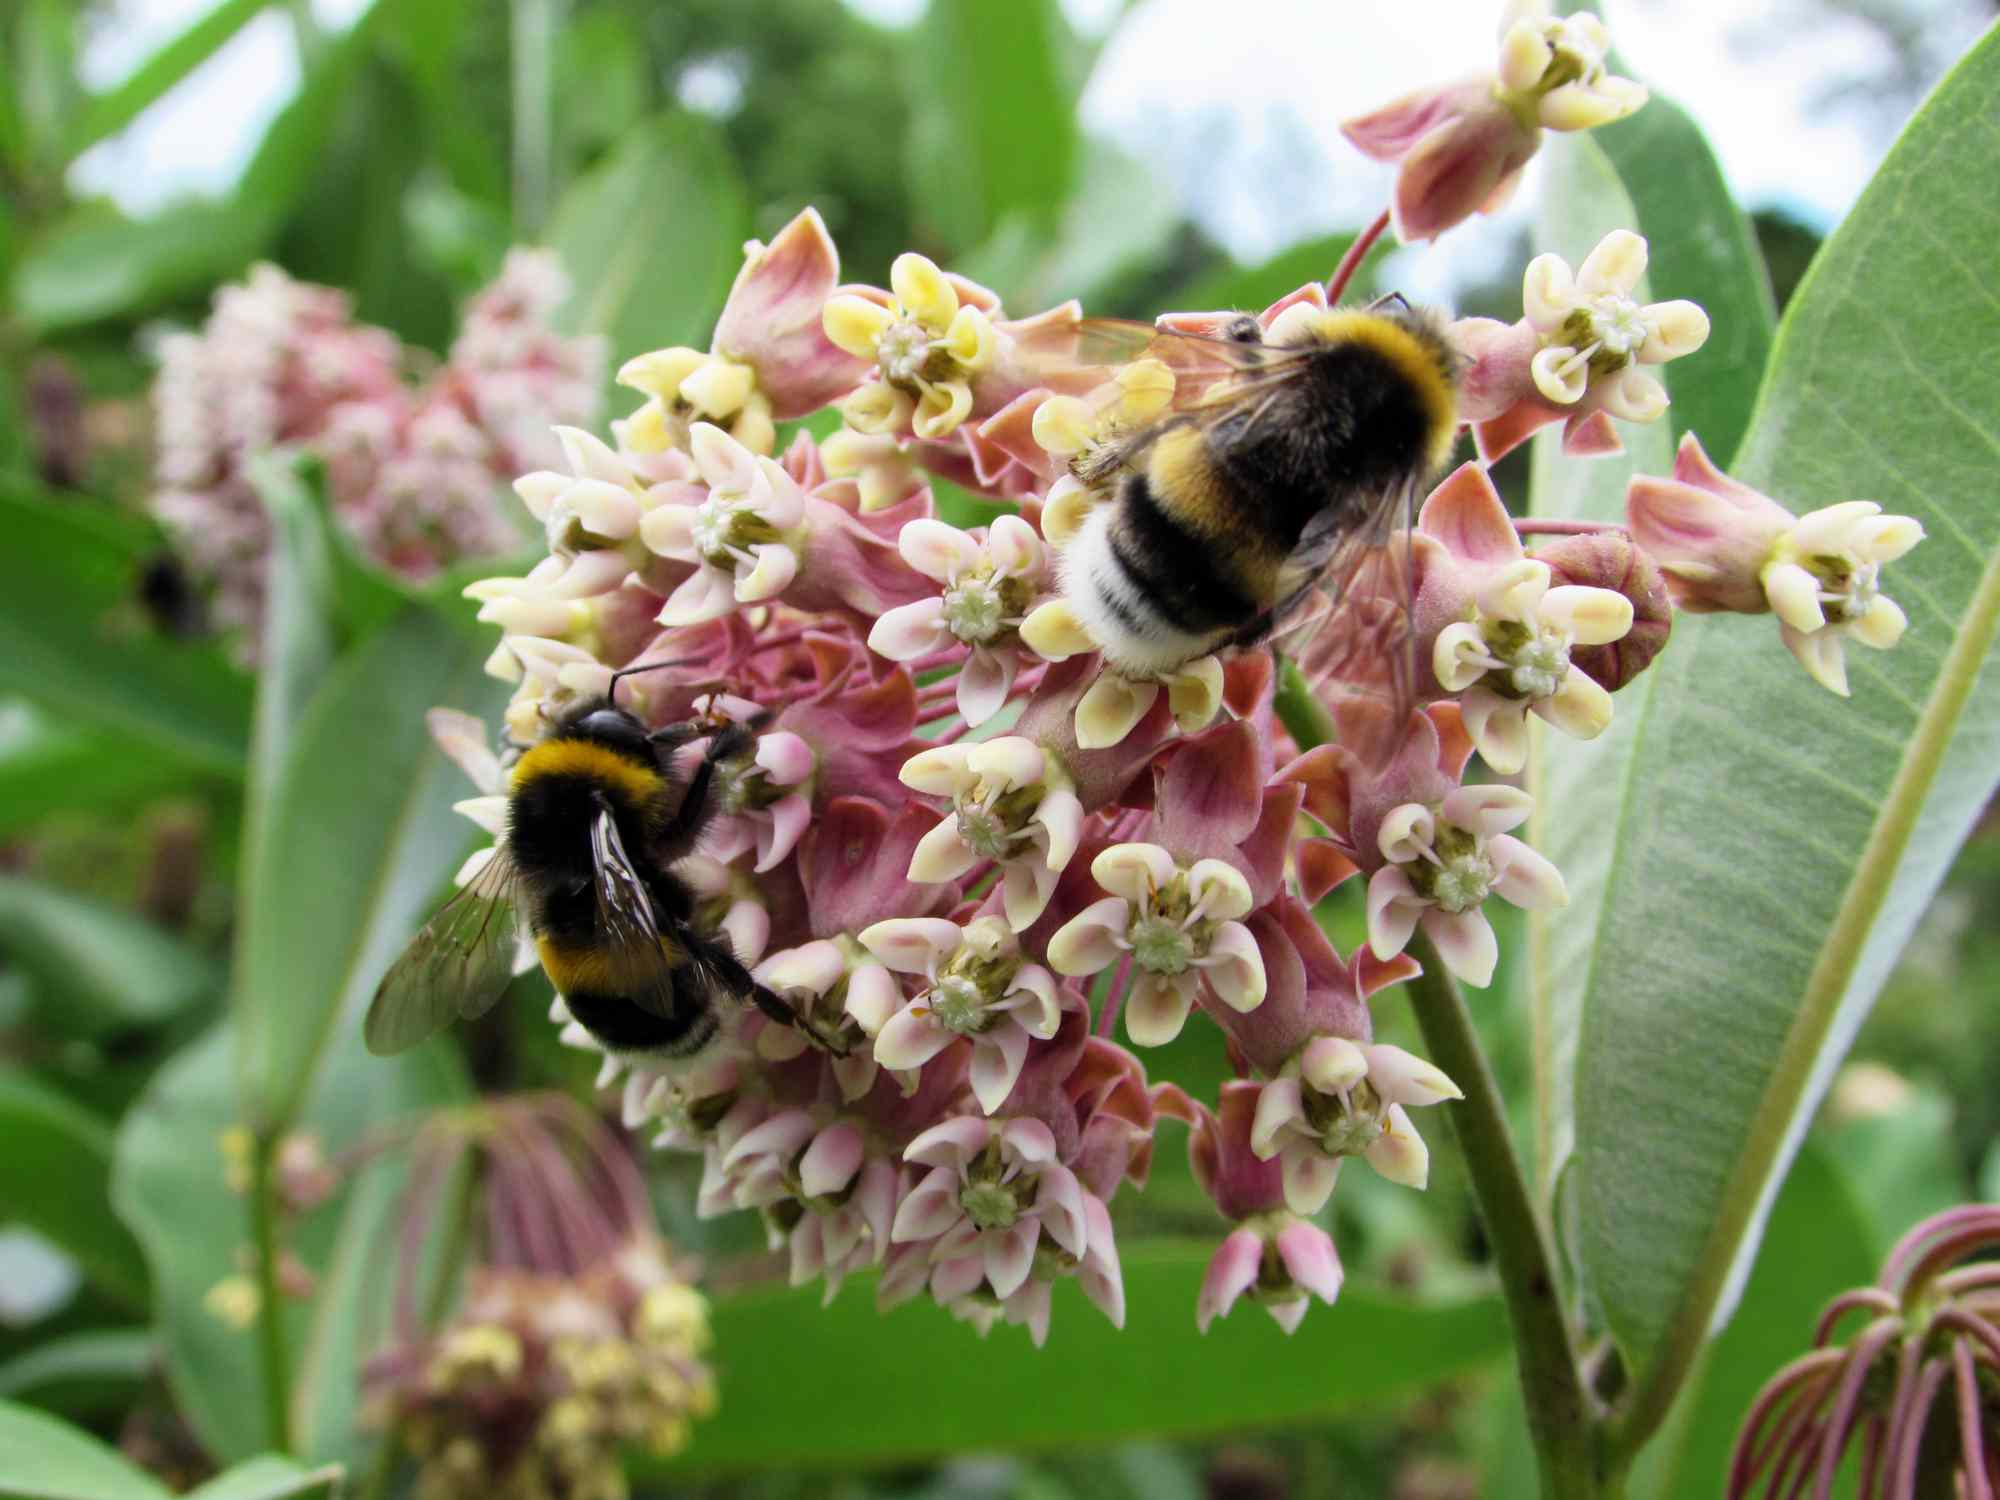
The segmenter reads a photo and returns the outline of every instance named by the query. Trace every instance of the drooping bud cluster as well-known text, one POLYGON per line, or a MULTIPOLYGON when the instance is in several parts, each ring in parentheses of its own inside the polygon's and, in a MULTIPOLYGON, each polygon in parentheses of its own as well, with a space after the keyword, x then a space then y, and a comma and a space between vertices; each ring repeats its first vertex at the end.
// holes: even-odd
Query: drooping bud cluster
POLYGON ((389 331, 354 322, 345 293, 292 280, 274 266, 258 265, 243 284, 222 288, 204 329, 164 339, 153 397, 158 423, 154 507, 202 584, 211 590, 217 626, 253 630, 260 614, 268 527, 247 466, 250 458, 270 448, 300 447, 325 461, 334 514, 365 554, 396 572, 419 579, 460 558, 503 552, 520 545, 522 529, 505 502, 505 487, 518 473, 555 457, 550 425, 596 419, 604 356, 600 341, 556 334, 551 319, 569 294, 569 281, 550 251, 511 251, 497 280, 471 299, 447 359, 417 387, 405 378, 410 355, 389 331))
MULTIPOLYGON (((1260 644, 1161 665, 1107 655, 1064 585, 1078 539, 1122 494, 1099 460, 1124 438, 1204 397, 1200 374, 1147 355, 1113 369, 1051 366, 1045 350, 1080 328, 1074 303, 1014 319, 991 291, 907 254, 882 288, 840 286, 836 249, 811 209, 748 254, 708 351, 666 349, 624 367, 646 400, 604 440, 565 428, 562 467, 518 480, 549 552, 525 577, 488 579, 468 591, 505 636, 489 667, 517 686, 504 726, 512 754, 572 706, 616 693, 648 726, 733 720, 749 748, 716 769, 719 815, 680 875, 698 895, 695 916, 797 1014, 792 1027, 747 1004, 728 1015, 725 1044, 692 1064, 607 1054, 599 1083, 621 1085, 626 1123, 703 1160, 698 1212, 756 1211, 797 1284, 875 1269, 882 1305, 924 1295, 984 1328, 1003 1320, 1045 1335, 1053 1283, 1071 1277, 1114 1323, 1124 1312, 1112 1205, 1124 1185, 1144 1186, 1159 1118, 1188 1123, 1195 1174, 1231 1226, 1200 1298, 1202 1324, 1250 1294, 1287 1327, 1341 1281, 1322 1215, 1346 1157, 1421 1188, 1429 1157, 1412 1115, 1459 1095, 1442 1071, 1374 1037, 1370 997, 1418 971, 1405 949, 1420 934, 1460 980, 1486 986, 1499 958, 1488 902, 1546 910, 1567 900, 1561 874, 1519 837, 1531 798, 1468 767, 1508 777, 1525 764, 1530 717, 1584 740, 1608 727, 1615 694, 1665 645, 1672 596, 1774 610, 1808 644, 1843 631, 1882 645, 1891 632, 1874 570, 1916 539, 1892 519, 1843 508, 1793 524, 1677 477, 1672 548, 1640 481, 1631 533, 1578 523, 1534 553, 1479 464, 1451 475, 1340 599, 1306 597, 1278 635, 1297 667, 1282 718, 1272 655, 1260 644), (1386 745, 1294 738, 1300 689, 1342 702, 1358 622, 1412 663, 1414 694, 1386 712, 1386 745), (1149 1079, 1140 1055, 1193 1025, 1220 1026, 1238 1075, 1211 1101, 1149 1079), (1368 942, 1342 956, 1312 909, 1353 875, 1364 877, 1368 942), (945 476, 992 504, 991 516, 939 518, 927 475, 945 476), (778 425, 830 405, 848 425, 823 443, 778 425)), ((1497 449, 1566 417, 1572 454, 1615 445, 1609 421, 1657 419, 1665 391, 1642 367, 1694 351, 1708 324, 1693 303, 1641 304, 1644 241, 1615 234, 1576 272, 1550 257, 1530 268, 1529 316, 1515 330, 1462 325, 1466 416, 1497 449)), ((1636 108, 1644 93, 1604 73, 1602 29, 1525 10, 1509 22, 1499 82, 1480 85, 1516 132, 1581 128, 1636 108)), ((499 760, 461 720, 434 721, 484 793, 464 810, 500 832, 499 760)), ((1257 315, 1273 342, 1325 312, 1327 290, 1314 283, 1257 315)), ((551 1012, 570 1044, 603 1051, 559 996, 551 1012)), ((1170 314, 1163 328, 1214 335, 1231 314, 1170 314)))

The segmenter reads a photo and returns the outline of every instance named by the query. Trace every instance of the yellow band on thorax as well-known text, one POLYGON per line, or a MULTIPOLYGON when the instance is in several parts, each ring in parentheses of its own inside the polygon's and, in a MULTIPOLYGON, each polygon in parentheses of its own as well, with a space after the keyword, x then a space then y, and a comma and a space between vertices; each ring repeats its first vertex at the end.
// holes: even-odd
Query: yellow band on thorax
POLYGON ((602 744, 578 738, 558 737, 544 741, 528 749, 512 769, 511 786, 517 790, 532 780, 547 776, 570 775, 609 783, 635 802, 644 802, 661 793, 666 783, 656 770, 602 744))

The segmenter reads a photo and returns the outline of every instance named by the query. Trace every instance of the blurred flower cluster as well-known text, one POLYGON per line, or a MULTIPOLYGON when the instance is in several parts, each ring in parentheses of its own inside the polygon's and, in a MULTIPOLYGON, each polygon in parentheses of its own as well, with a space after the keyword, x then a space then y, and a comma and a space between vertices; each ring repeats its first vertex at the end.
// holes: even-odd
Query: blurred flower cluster
POLYGON ((714 1378, 702 1359, 710 1339, 706 1303, 653 1232, 643 1182, 627 1149, 605 1126, 564 1097, 528 1095, 488 1103, 470 1114, 432 1120, 415 1142, 401 1220, 390 1346, 370 1363, 363 1382, 370 1411, 419 1460, 416 1494, 427 1500, 622 1500, 628 1490, 619 1452, 632 1446, 666 1457, 686 1445, 691 1423, 715 1409, 714 1378), (479 1239, 458 1304, 438 1327, 429 1327, 420 1303, 430 1273, 425 1236, 433 1227, 479 1239))
MULTIPOLYGON (((1549 909, 1567 900, 1562 875, 1519 836, 1533 800, 1501 779, 1523 769, 1531 720, 1587 740, 1611 722, 1614 697, 1665 645, 1673 606, 1778 612, 1795 650, 1833 687, 1842 637, 1888 646, 1900 619, 1877 591, 1877 568, 1918 539, 1913 523, 1846 506, 1798 520, 1685 452, 1676 476, 1634 484, 1631 528, 1515 522, 1480 463, 1453 472, 1338 598, 1320 596, 1278 622, 1285 669, 1262 647, 1114 671, 1064 583, 1094 510, 1119 500, 1093 454, 1204 391, 1200 372, 1154 357, 1107 370, 1045 357, 1087 333, 1076 303, 1014 317, 993 291, 907 253, 884 287, 841 285, 836 249, 811 209, 748 253, 708 349, 668 348, 632 359, 619 377, 644 397, 610 439, 562 427, 562 466, 529 473, 515 487, 547 538, 540 564, 467 590, 504 636, 488 667, 516 685, 498 753, 460 716, 432 721, 482 793, 464 811, 505 839, 504 764, 576 705, 616 696, 649 725, 741 726, 753 746, 720 767, 719 818, 679 872, 700 896, 697 914, 806 1024, 788 1028, 745 1005, 724 1048, 692 1066, 607 1054, 599 1083, 621 1087, 626 1123, 703 1160, 699 1213, 758 1212, 797 1284, 873 1269, 882 1306, 925 1296, 983 1329, 1003 1320, 1045 1337, 1054 1283, 1071 1278, 1114 1324, 1125 1314, 1112 1203, 1146 1181, 1161 1118, 1185 1122, 1195 1174, 1228 1225, 1196 1310, 1203 1325, 1248 1295, 1288 1329, 1342 1280, 1322 1214, 1350 1157, 1399 1184, 1426 1184, 1423 1110, 1460 1094, 1438 1067, 1375 1038, 1370 999, 1418 970, 1404 950, 1419 932, 1460 981, 1488 985, 1499 957, 1490 904, 1549 909), (1194 1025, 1219 1027, 1237 1076, 1209 1100, 1149 1074, 1145 1055, 1194 1025), (1416 708, 1386 721, 1354 677, 1382 670, 1388 639, 1410 647, 1416 708), (1322 897, 1350 878, 1365 888, 1367 942, 1343 955, 1313 914, 1322 897), (844 425, 822 441, 784 425, 832 406, 844 425), (939 515, 937 477, 990 508, 939 515)), ((1699 307, 1636 301, 1645 242, 1619 233, 1574 271, 1552 256, 1534 262, 1522 324, 1450 327, 1466 358, 1461 416, 1498 450, 1563 417, 1571 455, 1616 447, 1614 423, 1657 420, 1667 396, 1643 367, 1694 352, 1708 332, 1699 307)), ((1578 129, 1635 108, 1644 94, 1602 74, 1602 29, 1521 12, 1505 43, 1509 119, 1534 95, 1541 125, 1578 129)), ((1328 288, 1309 283, 1258 314, 1266 342, 1281 343, 1328 307, 1328 288)), ((1163 329, 1212 334, 1231 315, 1201 311, 1162 318, 1163 329)), ((603 1050, 558 997, 552 1015, 574 1046, 603 1050)))
POLYGON ((412 384, 413 354, 386 330, 354 322, 346 293, 293 280, 273 265, 258 265, 243 283, 223 288, 203 329, 162 339, 156 386, 157 452, 152 504, 200 583, 211 592, 214 623, 246 631, 245 651, 254 655, 254 628, 260 616, 269 525, 253 484, 250 461, 271 448, 303 448, 325 461, 334 515, 366 556, 405 576, 419 579, 460 558, 505 552, 523 541, 504 489, 513 476, 556 457, 550 422, 590 422, 597 416, 604 355, 599 339, 561 336, 551 320, 570 292, 569 281, 551 252, 515 250, 494 282, 472 298, 446 360, 412 384))

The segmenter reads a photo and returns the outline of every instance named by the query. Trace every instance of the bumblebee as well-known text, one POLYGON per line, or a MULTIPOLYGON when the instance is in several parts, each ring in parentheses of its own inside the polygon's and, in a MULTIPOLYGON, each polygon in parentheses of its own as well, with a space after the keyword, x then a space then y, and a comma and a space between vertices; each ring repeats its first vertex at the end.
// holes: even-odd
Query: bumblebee
POLYGON ((1085 325, 1086 340, 1125 339, 1133 357, 1156 357, 1176 372, 1175 403, 1154 421, 1078 455, 1072 466, 1082 483, 1108 498, 1093 508, 1061 554, 1062 591, 1111 666, 1133 676, 1156 676, 1223 647, 1259 644, 1286 622, 1317 587, 1351 610, 1340 636, 1339 676, 1394 692, 1405 708, 1414 689, 1408 656, 1408 550, 1390 545, 1391 528, 1411 521, 1416 501, 1447 462, 1457 435, 1459 360, 1438 317, 1393 295, 1363 309, 1299 309, 1282 317, 1269 344, 1256 318, 1237 317, 1214 339, 1135 325, 1085 325))
POLYGON ((403 1051, 457 1018, 476 1018, 494 1005, 512 977, 518 923, 524 920, 543 968, 575 1018, 611 1053, 691 1062, 718 1044, 733 1007, 752 1002, 781 1025, 804 1025, 787 1003, 755 979, 726 944, 694 928, 696 896, 667 866, 693 848, 710 812, 717 768, 751 749, 751 728, 696 721, 649 732, 636 717, 602 697, 572 707, 512 767, 506 833, 485 866, 437 912, 385 975, 364 1021, 364 1041, 377 1055, 403 1051), (674 747, 709 734, 705 755, 678 795, 670 758, 674 747))

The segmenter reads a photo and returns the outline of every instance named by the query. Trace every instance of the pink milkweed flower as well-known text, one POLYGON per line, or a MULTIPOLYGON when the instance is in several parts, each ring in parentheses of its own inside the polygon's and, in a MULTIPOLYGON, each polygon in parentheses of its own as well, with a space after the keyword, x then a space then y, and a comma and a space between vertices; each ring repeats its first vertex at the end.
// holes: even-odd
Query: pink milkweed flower
POLYGON ((1050 937, 1047 953, 1052 969, 1077 978, 1098 973, 1128 954, 1135 967, 1122 1015, 1134 1044, 1152 1046, 1167 1043, 1180 1033, 1205 978, 1209 990, 1238 1012, 1253 1010, 1265 999, 1265 974, 1255 941, 1240 919, 1251 910, 1251 891, 1242 874, 1222 859, 1200 859, 1185 867, 1158 844, 1125 843, 1103 850, 1091 863, 1092 877, 1111 895, 1086 908, 1050 937))
POLYGON ((1286 1204, 1295 1214, 1317 1214, 1332 1193, 1341 1159, 1360 1154, 1385 1179, 1421 1189, 1427 1184, 1429 1152, 1408 1117, 1407 1108, 1463 1097, 1443 1071, 1395 1046, 1356 1042, 1337 1035, 1312 1038, 1258 1094, 1249 1143, 1257 1158, 1280 1163, 1286 1204))
POLYGON ((1202 1333, 1248 1292, 1288 1334, 1301 1323, 1313 1294, 1330 1306, 1337 1297, 1344 1277, 1331 1235, 1285 1208, 1281 1167, 1258 1157, 1250 1145, 1253 1115, 1260 1088, 1254 1083, 1235 1079, 1222 1084, 1217 1111, 1191 1101, 1170 1085, 1162 1088, 1163 1109, 1190 1122, 1189 1160, 1196 1179, 1224 1216, 1240 1225, 1220 1243, 1204 1277, 1196 1308, 1197 1327, 1202 1333))
MULTIPOLYGON (((811 817, 811 784, 817 760, 806 741, 789 730, 779 729, 759 734, 751 760, 722 768, 715 796, 718 814, 704 833, 705 852, 726 863, 755 850, 754 873, 763 874, 775 868, 793 850, 811 817)), ((699 715, 723 714, 738 724, 755 719, 758 705, 730 695, 714 694, 695 698, 692 709, 699 715)))
POLYGON ((1672 479, 1636 476, 1628 489, 1627 514, 1635 539, 1658 558, 1677 606, 1690 611, 1777 612, 1783 641, 1817 683, 1844 696, 1848 693, 1842 643, 1848 636, 1878 650, 1895 646, 1908 624, 1902 610, 1879 590, 1880 567, 1910 551, 1925 536, 1921 524, 1911 517, 1884 514, 1874 502, 1848 501, 1795 517, 1779 503, 1717 471, 1692 432, 1681 439, 1672 479))
POLYGON ((878 923, 858 934, 862 945, 892 971, 923 975, 926 987, 880 1026, 873 1043, 877 1063, 894 1071, 918 1068, 963 1036, 972 1042, 970 1083, 981 1108, 990 1116, 1006 1101, 1020 1075, 1031 1041, 1054 1038, 1061 1014, 1055 978, 1041 965, 1023 962, 1020 947, 1008 925, 998 917, 983 916, 961 925, 938 918, 901 918, 878 923))
POLYGON ((1464 982, 1480 988, 1490 983, 1498 957, 1498 944, 1481 907, 1493 893, 1524 909, 1545 909, 1566 904, 1567 892, 1559 872, 1545 857, 1506 832, 1529 818, 1534 800, 1526 793, 1500 783, 1456 787, 1435 804, 1412 802, 1393 808, 1378 826, 1378 847, 1385 864, 1370 877, 1367 896, 1369 947, 1378 958, 1387 959, 1402 951, 1420 922, 1449 969, 1464 982))
POLYGON ((823 1275, 829 1302, 848 1272, 883 1260, 900 1187, 897 1166, 888 1158, 872 1154, 860 1124, 844 1118, 821 1125, 805 1110, 786 1110, 772 1116, 743 1134, 721 1154, 722 1171, 732 1180, 736 1206, 763 1208, 775 1242, 788 1248, 793 1286, 823 1275))
MULTIPOLYGON (((902 1002, 900 987, 889 970, 849 942, 820 939, 772 955, 756 967, 755 977, 791 1002, 802 1024, 779 1027, 760 1015, 747 1023, 755 1028, 752 1046, 759 1059, 780 1063, 804 1056, 812 1047, 806 1032, 837 1041, 847 1048, 847 1056, 830 1058, 827 1064, 844 1100, 854 1103, 870 1093, 879 1071, 870 1044, 902 1002)), ((903 1083, 914 1088, 913 1072, 903 1083)))
POLYGON ((1270 900, 1281 884, 1303 791, 1291 785, 1266 785, 1270 777, 1270 736, 1245 719, 1231 719, 1193 737, 1153 761, 1153 837, 1185 862, 1204 857, 1222 858, 1245 875, 1254 908, 1270 900))
POLYGON ((1513 774, 1525 765, 1529 711, 1576 738, 1594 738, 1610 722, 1612 707, 1609 692, 1571 662, 1572 646, 1597 646, 1621 639, 1632 628, 1632 600, 1612 590, 1570 585, 1553 586, 1549 565, 1527 558, 1491 480, 1477 464, 1466 464, 1445 480, 1427 500, 1419 517, 1419 535, 1442 542, 1445 560, 1433 548, 1424 564, 1417 611, 1419 640, 1429 642, 1428 666, 1442 690, 1458 695, 1466 729, 1479 751, 1498 773, 1513 774))
POLYGON ((1391 218, 1402 241, 1433 239, 1475 212, 1494 213, 1511 198, 1522 168, 1539 148, 1542 130, 1580 131, 1620 119, 1644 105, 1648 94, 1641 85, 1606 72, 1609 37, 1598 18, 1585 12, 1562 18, 1551 16, 1548 0, 1515 0, 1502 14, 1497 71, 1416 92, 1341 127, 1351 143, 1374 160, 1400 163, 1392 199, 1391 218))
POLYGON ((1367 1001, 1379 990, 1419 972, 1415 961, 1403 955, 1379 961, 1364 943, 1349 960, 1341 957, 1306 904, 1286 893, 1251 915, 1247 923, 1256 941, 1268 980, 1265 1002, 1254 1011, 1242 1014, 1214 1004, 1206 1009, 1229 1036, 1233 1052, 1262 1076, 1274 1076, 1315 1036, 1336 1035, 1360 1042, 1372 1041, 1372 1018, 1367 1001))
POLYGON ((1463 384, 1462 417, 1471 424, 1481 457, 1490 464, 1551 421, 1566 420, 1564 450, 1579 456, 1619 451, 1621 445, 1606 417, 1635 422, 1657 421, 1669 405, 1665 387, 1644 368, 1695 353, 1708 339, 1710 321, 1697 303, 1681 300, 1640 305, 1632 296, 1648 262, 1647 241, 1627 230, 1607 234, 1574 272, 1560 256, 1545 253, 1531 261, 1524 276, 1524 319, 1511 327, 1488 319, 1466 319, 1453 325, 1453 338, 1470 362, 1463 384))
POLYGON ((1003 908, 1014 931, 1024 931, 1044 912, 1059 876, 1075 854, 1085 815, 1059 758, 1026 738, 1007 736, 977 743, 940 746, 918 752, 905 761, 898 775, 908 787, 928 795, 951 798, 953 809, 919 842, 907 872, 911 881, 934 882, 958 879, 984 859, 1000 865, 1003 908))
POLYGON ((1012 686, 1021 650, 1018 632, 1032 602, 1047 586, 1046 552, 1033 527, 1018 516, 1000 516, 978 537, 932 519, 916 519, 903 526, 898 546, 910 567, 943 585, 941 594, 887 611, 871 627, 867 644, 878 654, 899 663, 915 660, 956 642, 970 651, 957 676, 957 704, 968 725, 977 727, 999 710, 1012 686))
POLYGON ((742 605, 767 601, 782 593, 799 570, 798 551, 805 506, 803 491, 775 460, 755 454, 711 423, 694 423, 689 432, 690 455, 708 489, 698 504, 662 504, 646 512, 639 532, 647 549, 664 557, 696 564, 695 570, 669 597, 658 618, 663 625, 682 626, 720 618, 742 605))

